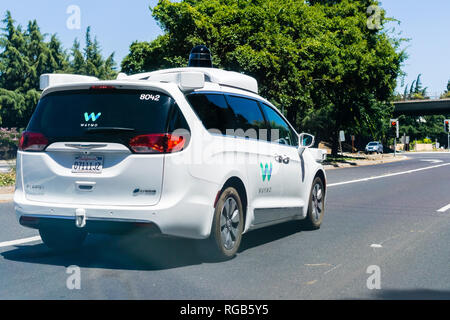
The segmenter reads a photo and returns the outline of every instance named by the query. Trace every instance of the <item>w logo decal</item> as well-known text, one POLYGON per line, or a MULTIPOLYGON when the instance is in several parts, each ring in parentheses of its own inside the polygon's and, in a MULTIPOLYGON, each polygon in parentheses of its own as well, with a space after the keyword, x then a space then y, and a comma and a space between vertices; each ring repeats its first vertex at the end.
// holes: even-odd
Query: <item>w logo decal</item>
POLYGON ((96 116, 95 113, 91 113, 90 116, 87 112, 84 114, 85 118, 86 122, 87 122, 92 119, 93 123, 94 122, 101 116, 101 113, 98 113, 96 116))
POLYGON ((270 167, 268 163, 264 165, 262 163, 260 164, 262 176, 263 181, 265 181, 267 177, 267 181, 269 181, 271 180, 272 172, 272 163, 270 163, 270 167))

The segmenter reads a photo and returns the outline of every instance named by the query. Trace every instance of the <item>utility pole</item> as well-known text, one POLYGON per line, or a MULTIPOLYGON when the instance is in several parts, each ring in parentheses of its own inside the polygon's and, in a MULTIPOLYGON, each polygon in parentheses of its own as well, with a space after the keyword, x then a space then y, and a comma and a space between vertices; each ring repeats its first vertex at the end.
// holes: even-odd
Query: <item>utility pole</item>
POLYGON ((446 133, 447 131, 448 139, 447 149, 450 150, 450 119, 446 119, 445 121, 444 119, 444 127, 446 133))

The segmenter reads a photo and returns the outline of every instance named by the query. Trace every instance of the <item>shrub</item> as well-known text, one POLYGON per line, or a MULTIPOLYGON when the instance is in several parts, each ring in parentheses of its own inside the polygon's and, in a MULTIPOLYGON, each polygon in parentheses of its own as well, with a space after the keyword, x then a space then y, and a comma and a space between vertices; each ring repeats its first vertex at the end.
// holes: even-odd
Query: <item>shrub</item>
POLYGON ((6 173, 0 173, 0 187, 7 186, 11 186, 15 184, 16 171, 14 167, 10 172, 6 173))

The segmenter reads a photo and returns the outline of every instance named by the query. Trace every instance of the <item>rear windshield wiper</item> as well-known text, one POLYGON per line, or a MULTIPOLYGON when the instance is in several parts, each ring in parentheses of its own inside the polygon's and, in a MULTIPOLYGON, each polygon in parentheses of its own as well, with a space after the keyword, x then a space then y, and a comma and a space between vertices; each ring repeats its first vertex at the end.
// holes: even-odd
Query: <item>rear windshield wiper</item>
POLYGON ((133 132, 137 130, 133 128, 114 127, 90 127, 92 128, 87 128, 85 131, 88 133, 105 133, 124 132, 133 132))

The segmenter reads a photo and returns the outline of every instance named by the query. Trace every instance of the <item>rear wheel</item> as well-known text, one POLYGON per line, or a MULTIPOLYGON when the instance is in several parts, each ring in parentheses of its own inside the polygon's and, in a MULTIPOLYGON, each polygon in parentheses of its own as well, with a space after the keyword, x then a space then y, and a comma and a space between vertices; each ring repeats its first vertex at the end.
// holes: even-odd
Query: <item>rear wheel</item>
POLYGON ((325 194, 324 183, 320 177, 316 177, 313 182, 311 191, 309 201, 307 216, 302 222, 304 227, 310 230, 314 230, 319 229, 322 223, 324 215, 325 209, 325 194))
POLYGON ((242 239, 243 225, 244 224, 242 203, 239 195, 236 189, 231 186, 223 191, 216 205, 213 222, 211 234, 209 241, 209 253, 213 255, 214 258, 221 260, 226 260, 234 257, 238 250, 242 239))
POLYGON ((73 251, 79 249, 82 245, 87 235, 87 232, 80 230, 56 229, 50 229, 44 228, 39 230, 40 235, 42 240, 46 246, 55 251, 61 252, 68 251, 73 251))

